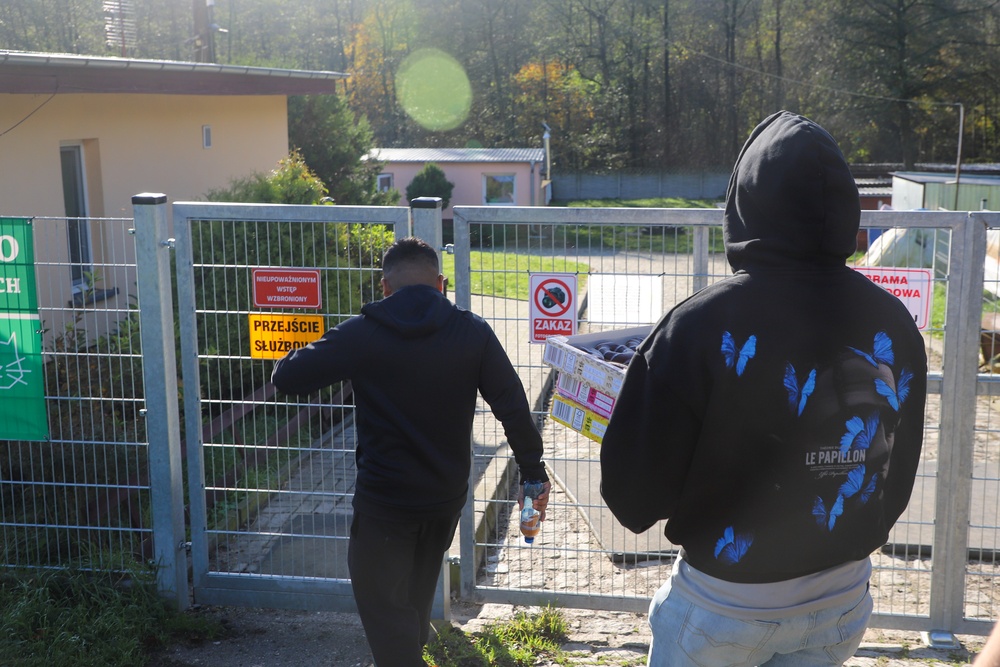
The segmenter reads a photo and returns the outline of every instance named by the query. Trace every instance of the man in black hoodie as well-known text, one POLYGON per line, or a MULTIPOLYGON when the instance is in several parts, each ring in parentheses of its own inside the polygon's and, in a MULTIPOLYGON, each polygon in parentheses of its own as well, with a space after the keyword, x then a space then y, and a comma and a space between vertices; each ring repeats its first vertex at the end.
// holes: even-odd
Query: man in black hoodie
POLYGON ((856 185, 836 142, 824 129, 800 115, 779 111, 754 129, 737 160, 729 185, 724 222, 726 254, 735 274, 691 296, 661 318, 630 364, 601 447, 602 495, 625 527, 639 533, 665 518, 667 539, 683 547, 670 579, 654 596, 648 616, 653 635, 649 667, 672 665, 840 665, 855 652, 873 607, 868 588, 871 553, 882 545, 908 502, 921 449, 927 368, 924 342, 904 304, 844 263, 855 250, 861 210, 856 185))
POLYGON ((429 623, 436 582, 468 494, 471 462, 471 435, 479 392, 502 424, 524 481, 545 481, 545 491, 532 505, 544 514, 550 484, 541 460, 543 445, 519 378, 490 326, 479 316, 454 306, 444 295, 437 251, 417 238, 397 240, 383 255, 383 300, 364 305, 360 314, 339 324, 309 346, 291 352, 275 364, 271 382, 286 393, 307 393, 342 380, 351 379, 356 402, 357 474, 348 561, 357 606, 377 667, 426 667, 421 655, 429 634, 429 623))

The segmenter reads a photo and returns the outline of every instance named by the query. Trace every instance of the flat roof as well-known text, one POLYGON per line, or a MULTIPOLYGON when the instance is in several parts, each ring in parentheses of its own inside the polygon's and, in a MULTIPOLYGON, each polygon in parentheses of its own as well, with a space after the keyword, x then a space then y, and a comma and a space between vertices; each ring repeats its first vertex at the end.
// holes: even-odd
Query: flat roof
POLYGON ((328 71, 296 70, 162 60, 153 60, 0 50, 0 93, 25 94, 88 93, 183 94, 190 95, 291 95, 335 93, 337 82, 346 78, 347 74, 328 71))
POLYGON ((544 158, 544 149, 540 148, 377 148, 371 150, 368 155, 370 158, 386 162, 432 162, 436 163, 457 162, 542 162, 544 158))
MULTIPOLYGON (((955 183, 955 176, 954 172, 950 173, 924 172, 893 172, 891 176, 909 181, 919 183, 955 183)), ((963 171, 960 176, 960 184, 974 184, 995 186, 1000 185, 1000 176, 990 175, 969 174, 963 171)))

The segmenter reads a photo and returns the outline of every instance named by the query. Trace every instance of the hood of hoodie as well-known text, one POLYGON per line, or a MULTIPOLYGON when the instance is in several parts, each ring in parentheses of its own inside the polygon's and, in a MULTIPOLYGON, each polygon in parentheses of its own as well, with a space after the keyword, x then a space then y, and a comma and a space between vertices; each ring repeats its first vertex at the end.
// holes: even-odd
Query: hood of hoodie
POLYGON ((768 117, 754 129, 739 155, 729 182, 724 220, 724 235, 727 258, 734 271, 756 266, 810 265, 815 266, 841 266, 856 248, 860 217, 860 202, 856 184, 843 155, 832 136, 819 125, 800 115, 782 111, 768 117))
POLYGON ((400 289, 384 299, 364 305, 361 310, 362 314, 398 332, 403 338, 414 338, 424 336, 442 328, 454 311, 452 303, 439 291, 433 287, 424 285, 412 285, 400 289))

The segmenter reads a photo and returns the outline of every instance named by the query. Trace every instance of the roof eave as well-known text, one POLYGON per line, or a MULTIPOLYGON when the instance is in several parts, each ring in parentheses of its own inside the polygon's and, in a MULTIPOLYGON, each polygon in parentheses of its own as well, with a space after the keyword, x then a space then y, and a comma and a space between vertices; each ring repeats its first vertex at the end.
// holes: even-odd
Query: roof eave
POLYGON ((326 71, 296 70, 185 62, 0 51, 0 92, 30 94, 75 93, 136 93, 159 94, 270 95, 329 94, 336 92, 337 82, 347 78, 348 74, 326 71))

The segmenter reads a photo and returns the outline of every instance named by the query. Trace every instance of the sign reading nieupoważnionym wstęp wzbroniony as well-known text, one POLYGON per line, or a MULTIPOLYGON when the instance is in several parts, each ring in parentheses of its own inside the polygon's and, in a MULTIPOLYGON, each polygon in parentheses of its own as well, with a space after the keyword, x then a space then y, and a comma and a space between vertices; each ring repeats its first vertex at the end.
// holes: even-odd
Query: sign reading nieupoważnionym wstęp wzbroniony
POLYGON ((49 440, 48 422, 44 391, 44 379, 41 328, 37 305, 31 220, 0 217, 0 440, 49 440))

